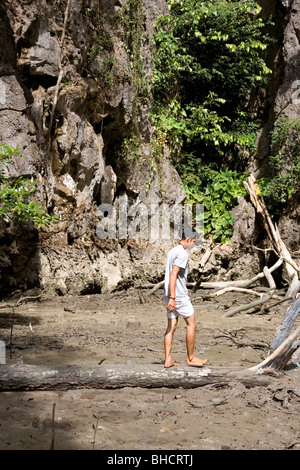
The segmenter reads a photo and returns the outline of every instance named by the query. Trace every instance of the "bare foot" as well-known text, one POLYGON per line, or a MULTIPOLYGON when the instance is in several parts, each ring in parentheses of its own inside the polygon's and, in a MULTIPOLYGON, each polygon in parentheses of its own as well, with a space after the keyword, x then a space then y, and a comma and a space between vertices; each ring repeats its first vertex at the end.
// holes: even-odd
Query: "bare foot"
POLYGON ((207 361, 207 359, 200 359, 195 357, 191 360, 187 360, 187 365, 192 366, 198 367, 202 367, 207 361))
POLYGON ((165 368, 169 368, 173 366, 177 366, 180 365, 176 362, 172 360, 170 361, 166 361, 164 366, 165 368))

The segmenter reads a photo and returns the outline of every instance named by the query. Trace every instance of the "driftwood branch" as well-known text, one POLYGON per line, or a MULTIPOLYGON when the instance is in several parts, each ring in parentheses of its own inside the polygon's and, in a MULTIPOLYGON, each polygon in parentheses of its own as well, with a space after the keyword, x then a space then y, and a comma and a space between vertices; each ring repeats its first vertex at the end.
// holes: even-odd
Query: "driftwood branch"
POLYGON ((261 296, 260 300, 238 306, 235 307, 230 310, 227 311, 221 318, 233 316, 239 312, 249 310, 255 308, 268 302, 272 298, 276 299, 278 300, 274 303, 266 307, 262 306, 261 311, 265 310, 266 308, 269 310, 278 305, 282 303, 288 303, 293 300, 295 300, 291 297, 287 297, 281 298, 278 296, 274 296, 276 295, 269 294, 269 296, 261 296))
POLYGON ((151 289, 149 293, 150 294, 151 294, 155 293, 158 289, 163 287, 165 282, 164 280, 162 281, 161 281, 158 283, 153 287, 151 289))
MULTIPOLYGON (((204 297, 207 298, 212 298, 217 297, 229 292, 239 292, 251 295, 257 296, 261 298, 264 294, 261 292, 260 292, 250 289, 228 286, 230 287, 224 287, 226 288, 217 291, 211 294, 208 294, 204 297)), ((195 298, 194 300, 202 299, 202 297, 200 298, 195 298)))
MULTIPOLYGON (((247 283, 246 283, 244 287, 248 287, 254 283, 258 280, 263 278, 265 277, 265 273, 263 269, 263 272, 262 272, 255 276, 247 283)), ((279 259, 272 267, 268 268, 268 273, 270 274, 280 267, 283 263, 283 259, 279 259)))
POLYGON ((240 289, 247 288, 254 284, 257 281, 264 278, 264 277, 268 276, 268 281, 272 286, 275 284, 273 278, 271 274, 283 264, 283 260, 279 259, 274 265, 269 268, 265 267, 263 271, 252 278, 251 279, 232 281, 207 282, 201 283, 201 287, 206 288, 214 288, 212 289, 220 288, 218 289, 236 288, 240 289))
POLYGON ((253 342, 254 341, 243 340, 237 339, 234 335, 227 331, 221 330, 221 334, 215 336, 215 338, 224 338, 222 337, 232 340, 235 345, 245 347, 249 346, 255 348, 268 348, 269 345, 266 343, 261 341, 257 341, 253 342))
POLYGON ((298 275, 299 274, 295 274, 290 285, 288 289, 287 294, 288 295, 292 297, 296 296, 300 290, 300 281, 298 275))
POLYGON ((264 373, 271 374, 276 374, 284 369, 287 364, 294 353, 300 347, 300 326, 294 332, 290 334, 293 325, 300 312, 300 296, 288 310, 280 326, 277 331, 277 335, 274 337, 271 350, 274 350, 266 359, 259 364, 249 369, 251 371, 262 374, 264 373))
POLYGON ((276 285, 273 277, 270 271, 266 265, 263 269, 263 272, 268 283, 270 288, 272 289, 276 289, 276 285))
MULTIPOLYGON (((295 282, 299 291, 300 287, 300 282, 299 278, 300 274, 300 268, 297 263, 293 260, 291 255, 280 235, 277 225, 272 222, 268 212, 263 198, 258 195, 258 187, 255 179, 253 175, 250 175, 247 182, 243 183, 250 197, 251 201, 256 209, 257 213, 261 215, 265 228, 274 251, 280 260, 281 259, 285 262, 287 273, 292 281, 295 277, 298 282, 295 281, 293 288, 295 292, 295 282)), ((291 291, 288 291, 287 295, 291 295, 291 291)))
POLYGON ((289 337, 278 346, 279 347, 263 361, 259 364, 249 369, 249 370, 261 373, 275 373, 284 369, 293 354, 298 348, 300 345, 300 327, 298 327, 289 337))
POLYGON ((277 334, 274 338, 272 344, 272 349, 274 350, 278 348, 287 338, 300 312, 300 296, 289 308, 286 313, 286 314, 277 330, 277 334))

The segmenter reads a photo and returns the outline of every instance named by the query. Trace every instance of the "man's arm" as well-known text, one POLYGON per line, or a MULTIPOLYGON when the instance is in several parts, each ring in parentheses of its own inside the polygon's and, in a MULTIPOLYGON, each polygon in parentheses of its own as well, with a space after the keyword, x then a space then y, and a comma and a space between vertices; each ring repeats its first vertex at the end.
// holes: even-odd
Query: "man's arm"
POLYGON ((174 299, 170 298, 169 301, 167 308, 168 311, 173 311, 175 306, 176 286, 176 284, 178 273, 180 269, 181 268, 175 265, 174 265, 172 270, 170 274, 169 285, 170 293, 170 297, 174 297, 174 299))

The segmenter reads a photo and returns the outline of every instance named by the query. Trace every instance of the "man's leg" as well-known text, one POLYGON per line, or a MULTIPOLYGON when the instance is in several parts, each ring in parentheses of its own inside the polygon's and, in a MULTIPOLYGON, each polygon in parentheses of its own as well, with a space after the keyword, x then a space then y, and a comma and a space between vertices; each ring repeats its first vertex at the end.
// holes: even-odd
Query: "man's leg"
POLYGON ((189 317, 185 318, 186 323, 187 325, 186 336, 187 358, 187 364, 193 366, 203 366, 207 361, 207 359, 200 359, 196 357, 195 357, 194 353, 195 341, 196 331, 197 325, 195 317, 195 313, 189 317))
POLYGON ((172 346, 174 333, 178 323, 178 317, 173 319, 168 319, 168 323, 166 332, 165 333, 164 341, 165 357, 165 368, 168 368, 173 366, 177 366, 179 364, 172 360, 171 353, 172 346))

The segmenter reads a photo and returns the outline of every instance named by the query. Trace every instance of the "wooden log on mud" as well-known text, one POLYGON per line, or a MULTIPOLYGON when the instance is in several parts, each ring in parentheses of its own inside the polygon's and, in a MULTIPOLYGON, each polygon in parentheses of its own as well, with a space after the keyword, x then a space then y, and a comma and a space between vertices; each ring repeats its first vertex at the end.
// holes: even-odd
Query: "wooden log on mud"
POLYGON ((163 365, 141 364, 121 364, 86 366, 58 366, 18 364, 20 365, 0 365, 0 391, 41 390, 64 390, 85 388, 106 389, 111 389, 127 387, 159 388, 163 387, 174 388, 180 387, 189 388, 199 387, 210 384, 227 382, 229 379, 222 373, 212 372, 209 368, 183 367, 173 367, 166 370, 163 365))
POLYGON ((0 365, 0 391, 42 391, 80 389, 115 389, 127 387, 160 388, 184 388, 188 389, 211 385, 223 386, 227 385, 233 380, 243 383, 248 387, 269 386, 273 379, 269 376, 260 375, 249 369, 238 371, 211 371, 210 369, 185 366, 166 369, 162 365, 144 364, 119 364, 88 366, 53 366, 20 364, 18 365, 0 365))

